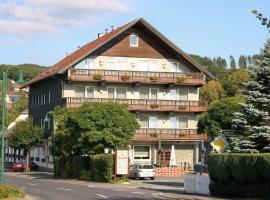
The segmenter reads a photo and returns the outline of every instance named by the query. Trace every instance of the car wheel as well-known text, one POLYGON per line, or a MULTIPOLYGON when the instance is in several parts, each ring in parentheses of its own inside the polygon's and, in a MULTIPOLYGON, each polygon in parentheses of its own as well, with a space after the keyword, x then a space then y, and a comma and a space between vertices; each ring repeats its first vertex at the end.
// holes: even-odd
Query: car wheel
POLYGON ((156 177, 151 177, 151 180, 154 180, 155 178, 156 177))

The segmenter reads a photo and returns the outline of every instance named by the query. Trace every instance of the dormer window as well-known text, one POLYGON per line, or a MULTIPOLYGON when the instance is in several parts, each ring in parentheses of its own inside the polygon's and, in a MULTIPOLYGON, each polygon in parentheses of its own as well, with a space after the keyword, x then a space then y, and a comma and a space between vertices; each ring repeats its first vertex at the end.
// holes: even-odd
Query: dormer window
POLYGON ((134 34, 133 34, 131 35, 130 36, 130 46, 133 47, 138 47, 138 36, 134 34))

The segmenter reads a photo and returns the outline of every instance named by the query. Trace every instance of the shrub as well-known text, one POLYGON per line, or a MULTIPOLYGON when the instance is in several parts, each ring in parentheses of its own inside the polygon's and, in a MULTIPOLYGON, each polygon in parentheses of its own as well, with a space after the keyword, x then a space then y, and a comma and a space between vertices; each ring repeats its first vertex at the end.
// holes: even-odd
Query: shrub
POLYGON ((83 169, 80 173, 80 180, 89 181, 93 180, 92 173, 89 169, 88 171, 83 169))
POLYGON ((0 185, 0 199, 11 198, 23 198, 25 196, 24 192, 20 189, 18 189, 14 187, 2 185, 0 185))
POLYGON ((92 173, 92 178, 97 181, 103 181, 108 182, 112 181, 112 179, 114 171, 114 158, 112 154, 98 154, 90 157, 90 166, 92 173))
POLYGON ((93 79, 96 80, 101 80, 103 76, 102 74, 93 74, 93 79))
POLYGON ((90 167, 90 161, 89 157, 85 156, 75 156, 73 159, 73 177, 76 178, 80 178, 81 176, 81 174, 83 170, 85 171, 89 171, 90 167))
POLYGON ((234 197, 247 198, 265 198, 270 199, 270 178, 269 180, 270 172, 270 153, 266 154, 214 154, 210 155, 208 164, 209 174, 211 181, 209 187, 211 195, 234 197))
POLYGON ((56 164, 55 168, 56 166, 55 172, 57 177, 63 177, 63 175, 67 161, 68 161, 68 158, 64 156, 61 156, 55 159, 55 166, 56 164))

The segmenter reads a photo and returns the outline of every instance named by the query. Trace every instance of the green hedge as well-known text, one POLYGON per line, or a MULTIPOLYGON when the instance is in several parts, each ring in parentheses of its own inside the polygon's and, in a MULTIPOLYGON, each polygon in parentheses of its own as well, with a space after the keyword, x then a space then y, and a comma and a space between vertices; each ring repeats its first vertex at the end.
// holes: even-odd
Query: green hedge
POLYGON ((97 154, 99 155, 94 155, 90 157, 90 163, 92 175, 93 180, 100 181, 104 181, 108 182, 113 180, 112 179, 114 172, 114 158, 112 154, 97 154))
POLYGON ((266 154, 211 154, 209 158, 208 165, 209 174, 211 181, 209 187, 211 194, 219 196, 242 197, 251 197, 266 198, 270 199, 270 153, 266 154))
POLYGON ((81 176, 81 174, 83 170, 88 171, 90 168, 90 161, 89 157, 85 156, 75 156, 72 161, 73 161, 73 177, 76 178, 80 178, 81 176))

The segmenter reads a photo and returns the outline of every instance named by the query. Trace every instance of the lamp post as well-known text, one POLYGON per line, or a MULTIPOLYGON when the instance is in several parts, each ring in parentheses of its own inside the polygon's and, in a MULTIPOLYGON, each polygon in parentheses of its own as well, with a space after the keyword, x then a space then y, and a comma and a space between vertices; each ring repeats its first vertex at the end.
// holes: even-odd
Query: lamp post
MULTIPOLYGON (((4 185, 4 164, 5 156, 4 158, 5 144, 5 125, 6 107, 6 101, 5 101, 7 89, 8 71, 9 67, 6 71, 2 72, 2 77, 3 81, 2 82, 2 113, 1 130, 1 159, 0 184, 4 185)), ((18 68, 16 68, 20 71, 19 78, 17 82, 20 84, 24 83, 23 76, 23 75, 20 69, 18 68)))
POLYGON ((56 169, 55 154, 56 149, 55 140, 55 115, 53 111, 50 111, 46 113, 44 121, 48 123, 49 121, 49 119, 48 115, 51 115, 52 117, 53 127, 52 131, 53 139, 53 161, 54 167, 53 165, 54 169, 54 176, 56 179, 56 169))

